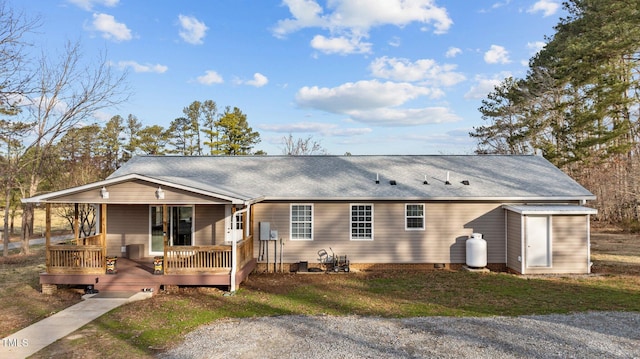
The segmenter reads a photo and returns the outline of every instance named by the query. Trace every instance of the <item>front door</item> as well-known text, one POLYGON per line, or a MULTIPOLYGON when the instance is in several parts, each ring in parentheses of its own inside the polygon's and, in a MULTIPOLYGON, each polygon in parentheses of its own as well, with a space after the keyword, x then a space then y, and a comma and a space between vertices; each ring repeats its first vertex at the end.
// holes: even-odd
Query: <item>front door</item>
POLYGON ((551 264, 550 216, 526 216, 526 262, 528 267, 549 267, 551 264))
POLYGON ((235 228, 233 228, 232 221, 232 205, 225 205, 225 226, 226 230, 225 237, 225 243, 229 244, 233 242, 234 237, 236 241, 241 241, 243 237, 243 214, 241 213, 235 215, 236 219, 235 224, 235 228))
MULTIPOLYGON (((193 207, 189 206, 168 206, 168 238, 170 246, 189 246, 193 245, 193 207)), ((150 251, 150 255, 160 255, 164 253, 163 206, 150 206, 150 241, 149 245, 150 251)))

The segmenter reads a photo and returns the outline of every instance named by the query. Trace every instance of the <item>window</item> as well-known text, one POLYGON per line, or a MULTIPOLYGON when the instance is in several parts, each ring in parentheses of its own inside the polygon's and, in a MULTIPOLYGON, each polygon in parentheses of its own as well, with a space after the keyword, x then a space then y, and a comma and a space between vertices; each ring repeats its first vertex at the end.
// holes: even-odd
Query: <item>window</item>
POLYGON ((373 240, 373 204, 351 204, 351 215, 350 219, 351 227, 351 240, 373 240))
POLYGON ((291 205, 291 228, 290 235, 292 240, 313 240, 313 206, 309 204, 303 205, 291 205))
POLYGON ((405 216, 406 230, 425 230, 425 223, 424 204, 406 204, 405 216))

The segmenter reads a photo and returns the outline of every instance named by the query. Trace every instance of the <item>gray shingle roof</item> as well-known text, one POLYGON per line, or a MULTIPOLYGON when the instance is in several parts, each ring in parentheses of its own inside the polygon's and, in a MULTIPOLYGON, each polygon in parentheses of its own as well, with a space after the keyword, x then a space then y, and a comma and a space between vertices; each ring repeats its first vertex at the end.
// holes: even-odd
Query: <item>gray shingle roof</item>
POLYGON ((109 179, 132 174, 136 174, 247 200, 261 197, 274 200, 331 200, 338 199, 353 200, 446 199, 545 200, 560 199, 565 200, 594 199, 593 195, 579 184, 542 157, 532 156, 417 155, 413 156, 243 156, 221 157, 141 156, 135 157, 111 175, 109 179), (446 186, 447 172, 451 184, 446 186), (397 185, 390 185, 391 180, 396 181, 397 185), (461 181, 468 181, 470 185, 464 185, 461 181), (380 183, 376 184, 376 176, 380 183))

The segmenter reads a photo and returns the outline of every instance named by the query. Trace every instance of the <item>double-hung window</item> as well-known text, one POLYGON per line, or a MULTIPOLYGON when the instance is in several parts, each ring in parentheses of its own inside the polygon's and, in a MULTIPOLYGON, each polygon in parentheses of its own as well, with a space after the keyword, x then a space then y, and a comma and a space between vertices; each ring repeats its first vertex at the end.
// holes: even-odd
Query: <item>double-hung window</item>
POLYGON ((405 204, 405 230, 425 230, 425 215, 424 204, 405 204))
POLYGON ((373 240, 373 204, 351 204, 351 213, 350 217, 351 233, 350 240, 373 240))
POLYGON ((313 240, 313 206, 310 204, 291 204, 291 228, 290 232, 291 240, 313 240))

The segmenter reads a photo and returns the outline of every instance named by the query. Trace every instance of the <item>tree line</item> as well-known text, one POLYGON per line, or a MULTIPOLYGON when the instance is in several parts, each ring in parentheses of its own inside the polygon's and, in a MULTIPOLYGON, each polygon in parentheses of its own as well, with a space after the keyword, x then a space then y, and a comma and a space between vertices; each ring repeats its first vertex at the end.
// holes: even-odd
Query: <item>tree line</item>
MULTIPOLYGON (((97 178, 103 178, 118 168, 134 155, 178 155, 191 156, 214 155, 258 155, 265 154, 262 150, 254 151, 254 146, 260 142, 260 134, 250 127, 246 115, 238 108, 226 107, 222 113, 217 113, 217 105, 212 99, 203 102, 195 101, 183 109, 184 116, 174 119, 167 128, 157 124, 145 126, 135 115, 130 114, 126 119, 119 115, 114 116, 102 126, 95 124, 70 129, 60 140, 57 158, 72 168, 81 170, 90 165, 97 171, 97 178), (89 161, 91 163, 78 164, 79 160, 89 161)), ((84 177, 81 182, 88 183, 84 177)))
POLYGON ((640 229, 640 148, 639 144, 640 76, 640 8, 635 0, 571 0, 562 4, 569 15, 554 26, 555 34, 547 38, 545 47, 530 60, 528 72, 524 78, 506 78, 483 101, 479 110, 486 124, 474 128, 470 135, 478 141, 477 154, 540 154, 565 171, 597 196, 595 206, 598 210, 597 220, 604 224, 623 224, 630 228, 640 229))
POLYGON ((134 154, 231 155, 249 154, 260 140, 259 134, 248 125, 247 116, 238 108, 227 107, 220 114, 214 101, 195 101, 183 109, 184 116, 173 120, 168 129, 158 125, 145 126, 132 114, 125 119, 120 116, 114 116, 102 126, 94 123, 96 112, 125 103, 131 95, 126 73, 115 73, 103 53, 92 59, 84 56, 79 42, 68 42, 56 53, 50 52, 37 55, 26 50, 36 45, 28 39, 37 38, 41 19, 15 10, 4 1, 0 0, 0 188, 3 195, 0 202, 4 204, 3 254, 8 255, 9 234, 13 226, 13 217, 19 205, 22 209, 22 253, 29 254, 28 238, 33 234, 34 204, 20 204, 20 198, 31 197, 40 193, 83 184, 102 179, 134 154))

